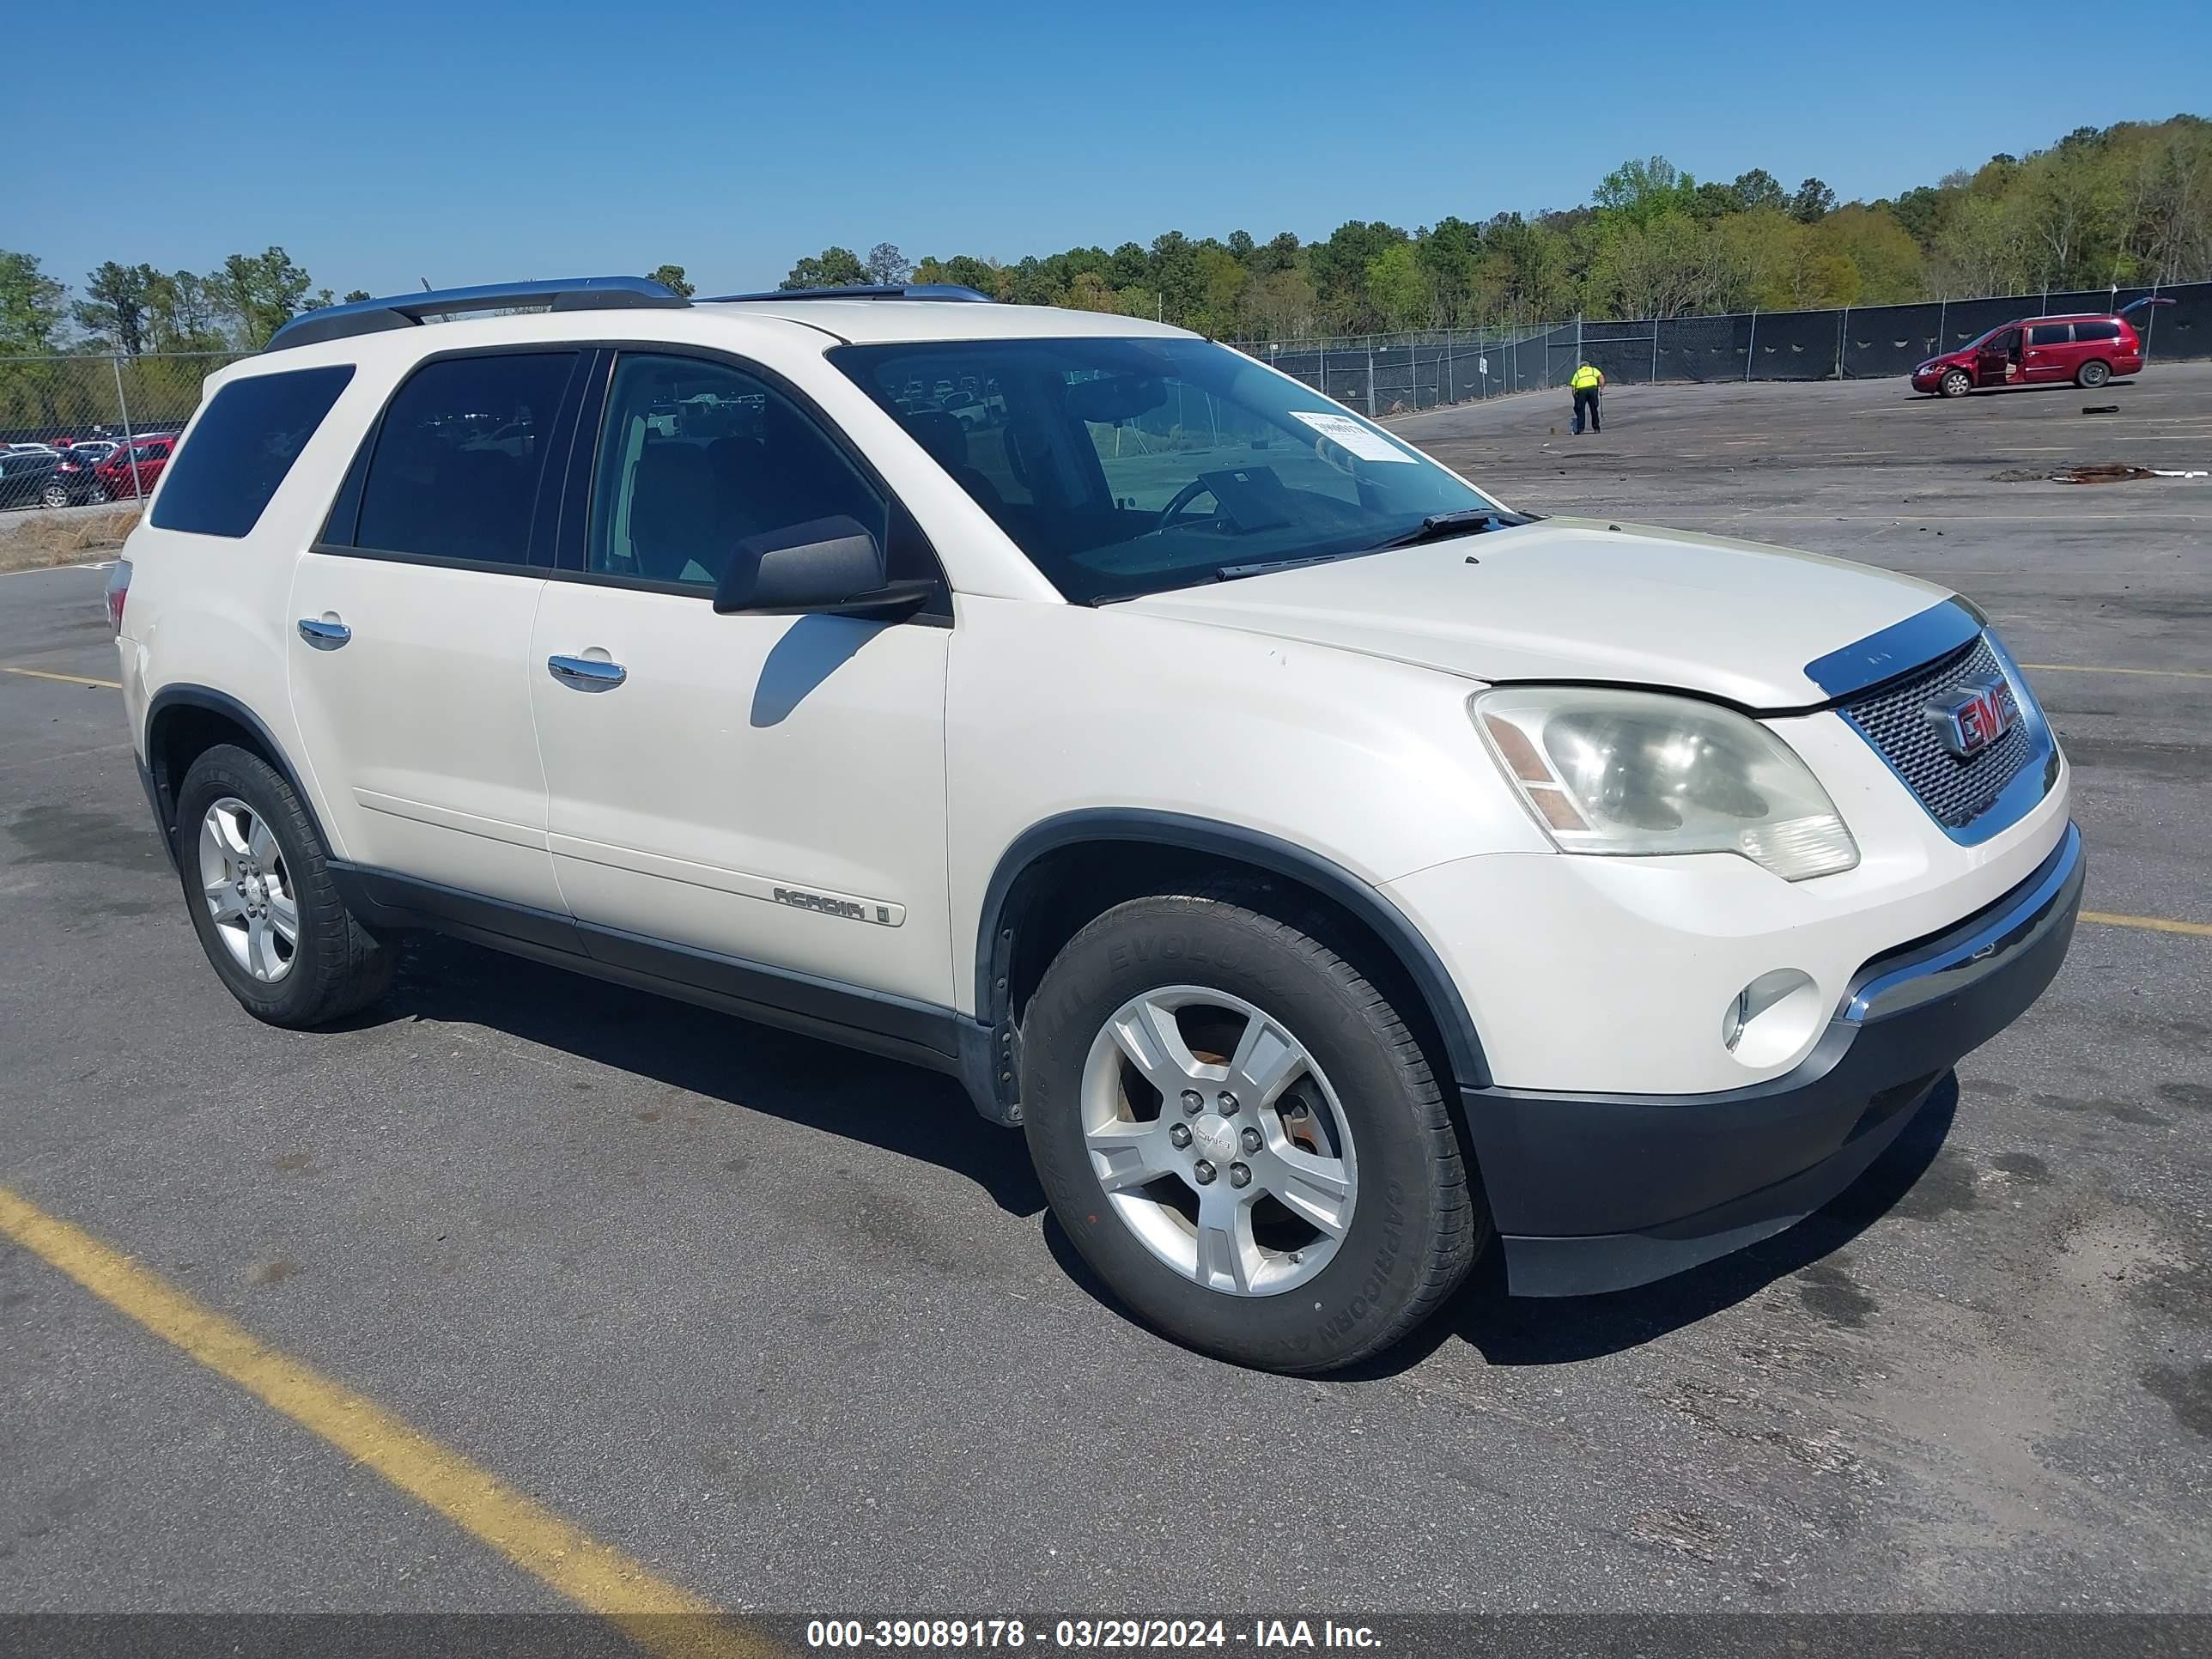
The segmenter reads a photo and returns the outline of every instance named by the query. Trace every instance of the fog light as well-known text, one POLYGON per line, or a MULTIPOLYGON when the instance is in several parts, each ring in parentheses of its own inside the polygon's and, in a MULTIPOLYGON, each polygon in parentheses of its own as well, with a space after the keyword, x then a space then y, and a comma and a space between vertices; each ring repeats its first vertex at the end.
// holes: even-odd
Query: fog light
POLYGON ((1796 969, 1778 969, 1761 975, 1744 987, 1724 1009, 1721 1032, 1723 1047, 1746 1066, 1765 1069, 1796 1060, 1811 1045, 1821 1024, 1821 1006, 1817 985, 1808 975, 1796 969))

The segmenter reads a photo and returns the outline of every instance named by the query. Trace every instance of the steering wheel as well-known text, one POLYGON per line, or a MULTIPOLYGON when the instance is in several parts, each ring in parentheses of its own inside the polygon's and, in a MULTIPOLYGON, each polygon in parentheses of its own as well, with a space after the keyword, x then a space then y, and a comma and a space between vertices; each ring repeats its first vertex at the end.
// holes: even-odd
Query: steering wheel
POLYGON ((1161 512, 1152 533, 1159 535, 1172 527, 1189 504, 1200 497, 1212 493, 1212 487, 1203 476, 1194 479, 1181 489, 1161 512))

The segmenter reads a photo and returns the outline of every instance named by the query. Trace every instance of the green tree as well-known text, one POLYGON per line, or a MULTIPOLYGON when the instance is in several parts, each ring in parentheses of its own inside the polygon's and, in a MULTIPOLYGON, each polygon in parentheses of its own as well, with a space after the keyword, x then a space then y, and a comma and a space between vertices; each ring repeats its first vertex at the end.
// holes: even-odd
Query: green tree
POLYGON ((912 280, 913 266, 896 246, 887 242, 879 242, 871 248, 864 264, 870 282, 878 285, 895 286, 903 285, 912 280))
POLYGON ((1890 206, 1891 211, 1907 233, 1923 246, 1930 242, 1947 218, 1954 192, 1924 185, 1903 191, 1890 206))
POLYGON ((1853 204, 1835 210, 1814 229, 1821 248, 1847 258, 1857 274, 1856 291, 1850 303, 1863 305, 1906 303, 1923 298, 1928 289, 1922 250, 1893 213, 1886 209, 1853 204))
POLYGON ((1247 268, 1225 245, 1209 244, 1200 246, 1197 256, 1200 299, 1194 325, 1211 337, 1220 338, 1237 332, 1244 293, 1252 278, 1247 268))
POLYGON ((1790 210, 1793 217, 1803 223, 1815 222, 1834 209, 1837 203, 1836 192, 1818 178, 1808 178, 1802 181, 1796 193, 1791 199, 1790 210))
POLYGON ((1412 243, 1398 242, 1386 247, 1368 263, 1364 275, 1365 294, 1377 321, 1386 329, 1411 330, 1425 326, 1430 320, 1433 294, 1428 276, 1412 243))
POLYGON ((655 267, 648 275, 648 279, 660 283, 685 299, 692 297, 696 292, 696 286, 687 279, 686 269, 679 264, 664 264, 655 267))
POLYGON ((64 285, 43 273, 37 256, 0 250, 0 352, 37 356, 55 350, 58 332, 66 314, 64 285))
POLYGON ((784 290, 867 285, 870 280, 869 273, 859 257, 848 248, 834 246, 825 248, 820 255, 799 258, 779 286, 784 290))
POLYGON ((1655 155, 1644 160, 1631 160, 1607 174, 1593 193, 1593 200, 1601 216, 1611 216, 1641 228, 1647 226, 1664 213, 1691 211, 1697 197, 1697 186, 1692 176, 1681 173, 1663 156, 1655 155))
POLYGON ((1325 242, 1312 245, 1307 251, 1308 270, 1328 325, 1346 331, 1364 331, 1389 326, 1366 290, 1367 276, 1371 264, 1389 248, 1410 241, 1404 229, 1382 222, 1352 222, 1340 225, 1325 242))
POLYGON ((216 313, 231 323, 239 344, 252 351, 265 346, 273 334, 301 310, 310 289, 311 276, 280 247, 273 245, 259 255, 232 254, 202 282, 216 313))
POLYGON ((1302 252, 1300 240, 1294 232, 1282 231, 1253 251, 1249 262, 1255 273, 1261 274, 1292 270, 1300 263, 1302 252))
POLYGON ((943 260, 926 257, 916 265, 915 277, 920 283, 932 284, 941 283, 968 287, 994 299, 1006 300, 1012 297, 1012 274, 993 261, 966 255, 959 255, 943 260))
POLYGON ((1480 227, 1455 216, 1447 216, 1416 237, 1414 247, 1433 300, 1431 319, 1453 327, 1476 320, 1479 307, 1477 295, 1482 237, 1480 227))
POLYGON ((149 321, 149 310, 152 287, 162 279, 160 272, 148 264, 127 266, 108 260, 87 276, 86 298, 70 307, 74 322, 101 349, 137 356, 147 346, 149 321))
POLYGON ((1168 320, 1185 324, 1194 320, 1204 298, 1204 281, 1197 245, 1180 231, 1169 231, 1154 239, 1150 250, 1148 279, 1158 297, 1158 307, 1168 320))
POLYGON ((343 303, 356 303, 367 301, 373 297, 366 289, 355 289, 348 291, 343 297, 343 303))
POLYGON ((151 349, 161 352, 204 352, 224 349, 229 343, 221 330, 218 302, 205 280, 187 270, 163 275, 149 285, 148 303, 151 349))
POLYGON ((1789 194, 1771 173, 1762 168, 1753 168, 1738 175, 1731 187, 1737 204, 1736 210, 1748 212, 1765 209, 1779 211, 1786 210, 1789 204, 1789 194))

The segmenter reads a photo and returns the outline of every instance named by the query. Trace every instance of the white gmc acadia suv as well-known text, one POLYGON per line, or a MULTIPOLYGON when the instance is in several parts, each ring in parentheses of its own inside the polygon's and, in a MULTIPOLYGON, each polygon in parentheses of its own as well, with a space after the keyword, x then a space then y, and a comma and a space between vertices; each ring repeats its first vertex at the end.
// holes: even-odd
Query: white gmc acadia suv
POLYGON ((1441 1303, 1495 1234, 1514 1292, 1569 1295, 1639 1285, 1771 1234, 1826 1203, 1887 1147, 1948 1066, 2023 1012, 2056 973, 2070 939, 2083 868, 2063 757, 2021 673, 1973 605, 1931 585, 1834 560, 1719 538, 1515 514, 1393 435, 1249 357, 1176 329, 933 289, 766 295, 691 304, 648 281, 611 277, 410 295, 306 313, 257 357, 217 373, 110 586, 126 703, 147 790, 209 960, 247 1012, 284 1026, 331 1021, 380 995, 398 933, 426 927, 953 1073, 988 1120, 1023 1127, 1054 1213, 1103 1280, 1163 1331, 1217 1355, 1293 1371, 1340 1367, 1394 1342, 1441 1303))

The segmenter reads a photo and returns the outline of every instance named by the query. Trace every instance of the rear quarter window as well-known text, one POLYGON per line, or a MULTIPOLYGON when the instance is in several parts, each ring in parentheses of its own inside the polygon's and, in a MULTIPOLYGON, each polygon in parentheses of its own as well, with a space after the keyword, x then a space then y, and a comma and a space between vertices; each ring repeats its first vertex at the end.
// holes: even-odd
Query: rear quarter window
POLYGON ((2107 321, 2080 322, 2074 325, 2075 340, 2084 342, 2118 340, 2120 337, 2121 331, 2118 323, 2107 321))
POLYGON ((210 402, 167 472, 150 518, 155 528, 236 538, 249 534, 299 455, 356 371, 349 364, 258 375, 228 384, 210 402))

